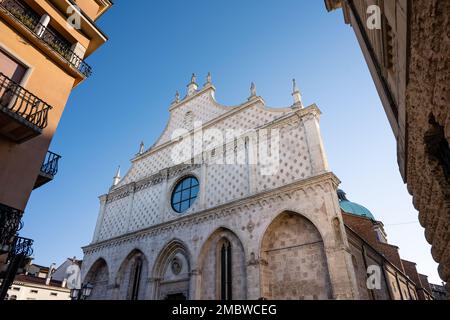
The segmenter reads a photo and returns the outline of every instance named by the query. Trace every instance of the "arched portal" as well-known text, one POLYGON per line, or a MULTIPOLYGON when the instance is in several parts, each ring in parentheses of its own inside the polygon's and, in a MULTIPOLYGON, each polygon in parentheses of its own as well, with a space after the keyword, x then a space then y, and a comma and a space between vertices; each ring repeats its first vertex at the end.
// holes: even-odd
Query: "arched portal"
POLYGON ((186 300, 190 298, 189 288, 190 282, 190 256, 186 247, 180 240, 173 240, 168 243, 160 253, 156 261, 154 268, 153 275, 155 282, 154 299, 161 300, 186 300))
POLYGON ((84 281, 93 285, 92 291, 88 299, 91 300, 101 300, 108 299, 107 293, 109 278, 109 272, 107 264, 104 259, 100 258, 94 263, 88 272, 84 281))
POLYGON ((144 254, 139 250, 135 249, 126 257, 121 266, 117 275, 116 284, 117 285, 116 292, 116 297, 120 300, 143 300, 146 298, 148 266, 147 260, 144 254))
POLYGON ((261 289, 263 297, 269 299, 291 300, 296 299, 331 299, 331 288, 328 269, 323 240, 317 228, 307 218, 292 212, 284 212, 274 219, 264 234, 261 249, 261 256, 264 262, 261 268, 261 289))
POLYGON ((246 299, 246 274, 245 253, 241 242, 237 235, 228 229, 222 228, 218 228, 205 242, 200 253, 199 264, 201 278, 199 290, 200 290, 199 298, 206 300, 230 300, 234 299, 239 300, 246 299))

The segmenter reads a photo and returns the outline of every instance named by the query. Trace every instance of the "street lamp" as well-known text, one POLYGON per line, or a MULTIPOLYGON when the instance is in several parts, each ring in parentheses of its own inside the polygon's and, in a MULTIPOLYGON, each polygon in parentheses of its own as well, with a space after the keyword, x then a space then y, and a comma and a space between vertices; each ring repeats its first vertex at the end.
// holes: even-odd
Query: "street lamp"
POLYGON ((79 299, 79 295, 80 289, 72 289, 70 293, 70 296, 72 300, 77 300, 79 299))
POLYGON ((88 283, 84 285, 83 285, 81 289, 72 289, 70 296, 72 300, 86 300, 91 294, 94 286, 92 284, 88 283))
POLYGON ((82 295, 83 299, 85 299, 90 296, 93 289, 93 285, 89 283, 87 283, 82 289, 82 295))

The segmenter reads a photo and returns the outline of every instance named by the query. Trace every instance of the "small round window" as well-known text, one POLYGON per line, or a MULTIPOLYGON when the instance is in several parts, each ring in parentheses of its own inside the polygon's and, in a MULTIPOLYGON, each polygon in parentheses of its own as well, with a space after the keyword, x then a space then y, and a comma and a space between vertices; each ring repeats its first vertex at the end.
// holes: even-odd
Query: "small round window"
POLYGON ((192 205, 197 197, 199 190, 199 182, 194 176, 190 176, 185 178, 178 182, 178 183, 175 187, 171 197, 171 204, 173 209, 178 213, 182 213, 189 209, 192 205))

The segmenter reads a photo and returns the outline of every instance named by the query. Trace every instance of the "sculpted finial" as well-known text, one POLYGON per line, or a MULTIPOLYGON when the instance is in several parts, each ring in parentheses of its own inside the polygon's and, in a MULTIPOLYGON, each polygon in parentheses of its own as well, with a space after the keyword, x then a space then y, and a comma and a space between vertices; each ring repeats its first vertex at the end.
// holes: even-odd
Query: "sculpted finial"
POLYGON ((117 185, 120 181, 121 180, 120 171, 120 167, 119 165, 116 173, 116 174, 113 178, 113 187, 117 185))
POLYGON ((144 143, 145 142, 141 141, 139 150, 139 154, 143 154, 145 150, 144 143))
POLYGON ((297 86, 296 81, 297 80, 293 79, 293 90, 292 94, 294 101, 294 107, 304 108, 303 107, 302 100, 300 91, 299 90, 297 86))
POLYGON ((251 96, 250 94, 249 100, 254 99, 252 98, 256 97, 257 93, 256 92, 256 86, 254 82, 252 82, 251 85, 250 89, 251 93, 251 96))
POLYGON ((296 81, 295 77, 292 81, 293 83, 293 93, 298 92, 299 91, 297 87, 296 81))
POLYGON ((188 85, 188 96, 190 96, 196 93, 197 92, 198 86, 196 82, 196 75, 193 73, 191 77, 191 80, 189 84, 188 85))

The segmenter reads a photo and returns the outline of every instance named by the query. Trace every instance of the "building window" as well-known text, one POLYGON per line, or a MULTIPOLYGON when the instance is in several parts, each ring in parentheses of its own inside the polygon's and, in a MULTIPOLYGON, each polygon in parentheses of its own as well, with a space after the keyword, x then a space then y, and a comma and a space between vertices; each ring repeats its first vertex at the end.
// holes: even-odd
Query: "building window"
POLYGON ((193 176, 189 176, 180 181, 176 186, 173 192, 171 199, 171 204, 173 209, 178 213, 182 213, 189 209, 192 205, 197 197, 199 190, 199 183, 197 179, 193 176))
MULTIPOLYGON (((20 84, 28 68, 18 61, 12 57, 1 50, 0 51, 0 72, 17 84, 20 84)), ((6 89, 5 87, 1 89, 6 89)), ((4 93, 0 94, 3 95, 4 93)))
POLYGON ((51 291, 50 296, 57 296, 57 293, 53 292, 52 293, 51 291))
POLYGON ((221 300, 232 300, 232 250, 231 252, 232 247, 230 242, 225 238, 221 244, 220 251, 220 288, 221 300))
POLYGON ((13 290, 16 291, 20 291, 20 288, 18 287, 13 287, 13 290))
POLYGON ((133 300, 138 300, 139 296, 139 290, 141 277, 142 267, 142 260, 141 258, 137 258, 133 267, 132 268, 130 283, 132 284, 131 288, 130 299, 133 300))
POLYGON ((30 293, 35 294, 39 293, 38 292, 38 290, 30 290, 30 293))

